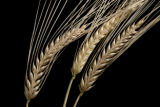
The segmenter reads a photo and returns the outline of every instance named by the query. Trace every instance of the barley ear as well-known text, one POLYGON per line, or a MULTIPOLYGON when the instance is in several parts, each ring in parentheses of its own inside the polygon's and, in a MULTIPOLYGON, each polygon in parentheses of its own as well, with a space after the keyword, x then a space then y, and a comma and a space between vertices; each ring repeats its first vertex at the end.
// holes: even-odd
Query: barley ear
POLYGON ((108 67, 119 53, 128 42, 133 38, 136 33, 136 29, 138 29, 144 22, 145 21, 141 20, 136 24, 134 24, 130 26, 125 30, 123 31, 121 35, 119 35, 109 44, 107 48, 102 51, 102 52, 94 62, 92 66, 90 68, 88 72, 87 71, 83 77, 82 77, 80 85, 80 92, 83 93, 90 90, 90 89, 94 87, 93 86, 96 81, 103 73, 106 68, 107 67, 108 67))
POLYGON ((73 64, 71 71, 73 76, 74 76, 80 73, 85 65, 89 57, 95 48, 96 46, 100 41, 101 40, 105 37, 107 37, 110 32, 115 29, 116 26, 125 19, 139 7, 143 4, 143 0, 139 1, 141 2, 137 2, 126 7, 126 8, 119 10, 117 10, 111 19, 104 23, 95 33, 96 34, 94 34, 84 42, 79 50, 77 55, 76 56, 74 61, 73 64))
POLYGON ((41 52, 40 57, 39 59, 38 56, 35 62, 32 67, 32 70, 29 71, 29 75, 26 75, 25 84, 25 90, 24 92, 27 99, 30 100, 36 97, 41 89, 42 86, 49 71, 48 68, 49 67, 51 62, 56 60, 56 56, 55 55, 59 52, 65 47, 69 44, 77 39, 86 33, 86 29, 85 31, 86 26, 85 25, 80 28, 77 28, 73 29, 69 32, 65 34, 60 37, 57 37, 57 38, 54 43, 53 40, 46 48, 44 52, 41 52))

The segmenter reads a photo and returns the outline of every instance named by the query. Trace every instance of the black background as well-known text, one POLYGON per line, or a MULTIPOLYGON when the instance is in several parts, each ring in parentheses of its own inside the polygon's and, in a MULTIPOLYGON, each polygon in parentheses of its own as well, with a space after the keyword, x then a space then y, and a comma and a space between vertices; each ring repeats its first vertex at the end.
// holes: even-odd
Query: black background
MULTIPOLYGON (((137 41, 120 57, 116 60, 98 80, 95 87, 84 95, 80 100, 78 107, 105 107, 124 106, 128 107, 133 106, 140 106, 153 105, 158 104, 159 81, 159 45, 160 27, 160 23, 159 23, 150 30, 137 41)), ((3 62, 5 69, 5 74, 2 82, 3 84, 5 80, 5 85, 1 85, 2 89, 6 91, 3 99, 7 101, 6 105, 11 104, 18 107, 25 107, 26 100, 23 93, 25 72, 30 39, 31 37, 38 0, 23 0, 19 1, 8 1, 4 4, 3 13, 4 20, 1 21, 5 22, 3 27, 2 32, 4 31, 4 37, 6 37, 6 40, 4 40, 4 45, 1 45, 3 52, 7 56, 3 62), (12 104, 11 101, 15 101, 12 104)), ((61 55, 54 65, 53 69, 46 82, 43 88, 39 94, 35 99, 30 102, 30 107, 58 107, 62 106, 67 86, 71 77, 70 67, 72 66, 73 56, 76 50, 76 46, 78 42, 78 40, 68 46, 61 55)), ((78 89, 78 84, 82 74, 80 74, 75 81, 72 88, 67 106, 70 107, 72 106, 79 92, 78 89)))

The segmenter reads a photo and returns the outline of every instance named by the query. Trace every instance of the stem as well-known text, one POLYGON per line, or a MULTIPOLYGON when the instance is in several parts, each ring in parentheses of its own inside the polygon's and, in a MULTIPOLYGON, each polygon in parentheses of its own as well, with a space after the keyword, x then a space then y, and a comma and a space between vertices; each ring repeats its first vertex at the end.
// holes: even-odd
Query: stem
POLYGON ((78 103, 80 98, 83 94, 84 93, 80 93, 75 102, 73 107, 76 107, 78 103))
POLYGON ((72 76, 72 77, 68 86, 68 87, 65 97, 63 105, 63 107, 66 107, 67 102, 68 98, 71 88, 73 82, 76 76, 72 76))
POLYGON ((26 105, 26 107, 28 107, 30 102, 30 100, 27 100, 26 105))

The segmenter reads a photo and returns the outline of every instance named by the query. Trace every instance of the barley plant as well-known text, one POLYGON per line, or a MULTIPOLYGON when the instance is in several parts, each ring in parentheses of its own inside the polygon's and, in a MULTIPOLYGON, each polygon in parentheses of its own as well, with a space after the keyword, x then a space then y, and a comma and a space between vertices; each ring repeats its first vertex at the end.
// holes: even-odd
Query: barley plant
POLYGON ((28 107, 30 101, 38 95, 42 88, 47 78, 50 73, 52 66, 60 55, 63 49, 71 43, 77 40, 83 36, 85 36, 84 40, 79 47, 76 53, 73 61, 73 65, 71 69, 72 77, 68 86, 62 107, 66 107, 69 95, 73 82, 76 78, 77 74, 83 72, 83 75, 80 81, 79 88, 80 93, 77 98, 73 107, 76 107, 80 98, 83 94, 91 89, 96 81, 111 64, 133 44, 140 37, 157 23, 160 21, 160 2, 155 0, 40 0, 38 6, 32 35, 30 43, 30 47, 28 57, 26 73, 24 87, 24 93, 27 100, 26 107, 28 107), (68 8, 73 1, 77 2, 72 7, 68 8))

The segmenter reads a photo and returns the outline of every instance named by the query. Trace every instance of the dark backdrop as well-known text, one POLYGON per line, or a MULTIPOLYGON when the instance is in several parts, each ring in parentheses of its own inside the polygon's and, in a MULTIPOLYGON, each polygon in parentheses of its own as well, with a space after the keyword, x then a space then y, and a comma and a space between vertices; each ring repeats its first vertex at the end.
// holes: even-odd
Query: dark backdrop
MULTIPOLYGON (((134 106, 145 106, 151 104, 153 107, 153 104, 158 104, 159 81, 159 45, 160 27, 160 23, 159 23, 150 30, 137 41, 120 57, 116 60, 98 80, 95 87, 84 95, 80 100, 78 107, 106 107, 123 106, 127 107, 134 106)), ((37 8, 38 0, 22 0, 20 1, 11 1, 6 3, 6 7, 3 8, 5 12, 3 16, 8 16, 3 20, 6 20, 5 28, 6 30, 4 35, 11 44, 5 43, 6 49, 5 47, 7 57, 11 61, 5 61, 7 66, 5 69, 6 74, 5 79, 9 88, 2 86, 5 90, 8 89, 7 92, 8 97, 3 99, 15 101, 11 104, 20 107, 25 107, 26 100, 23 93, 24 87, 24 81, 29 44, 32 32, 36 10, 37 8)), ((73 57, 76 49, 77 41, 68 46, 61 55, 54 65, 53 69, 46 82, 44 87, 36 98, 30 103, 30 107, 58 107, 62 106, 65 94, 71 75, 70 69, 72 65, 73 57)), ((78 87, 79 81, 81 77, 81 73, 77 78, 73 85, 67 106, 71 107, 75 100, 79 92, 78 87)), ((10 104, 9 102, 5 104, 10 104)))

